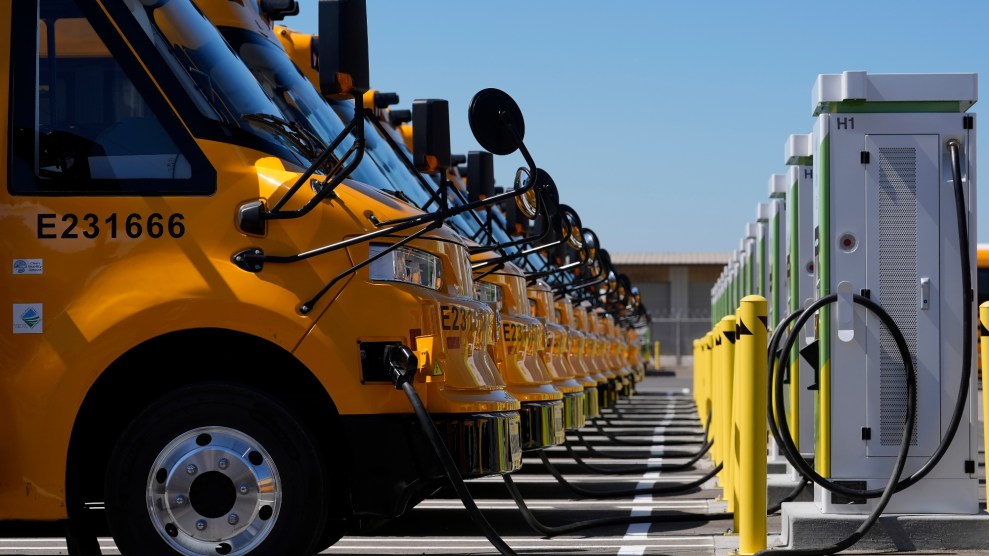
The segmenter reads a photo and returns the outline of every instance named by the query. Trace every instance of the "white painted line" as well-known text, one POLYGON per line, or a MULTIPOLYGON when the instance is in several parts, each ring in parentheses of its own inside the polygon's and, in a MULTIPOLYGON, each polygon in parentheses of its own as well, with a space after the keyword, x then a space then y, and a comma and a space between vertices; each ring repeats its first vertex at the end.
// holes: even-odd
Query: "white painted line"
MULTIPOLYGON (((565 510, 572 509, 591 510, 596 509, 631 510, 647 506, 654 509, 669 508, 699 507, 703 505, 704 499, 683 500, 679 501, 669 500, 652 500, 647 497, 637 497, 633 500, 615 503, 590 500, 527 501, 527 505, 530 509, 551 510, 565 510)), ((430 499, 420 503, 415 509, 463 509, 463 504, 457 499, 430 499)), ((498 500, 474 499, 479 507, 492 509, 507 508, 511 509, 516 507, 513 501, 498 500)))
MULTIPOLYGON (((417 539, 422 539, 434 544, 451 543, 465 543, 488 544, 487 540, 480 536, 440 537, 404 537, 346 536, 337 542, 354 544, 371 543, 381 544, 386 543, 408 543, 417 539)), ((518 537, 501 537, 507 541, 514 542, 538 542, 548 544, 558 543, 563 544, 573 544, 582 545, 590 540, 585 536, 565 537, 554 537, 550 539, 528 536, 518 537)), ((706 544, 711 541, 709 534, 699 536, 665 536, 647 539, 648 543, 661 544, 669 542, 682 543, 693 541, 706 544)), ((605 543, 611 542, 620 544, 624 539, 616 536, 606 537, 595 536, 592 542, 605 543)))
MULTIPOLYGON (((637 540, 642 540, 648 538, 650 524, 646 523, 633 523, 628 526, 623 539, 624 541, 637 540)), ((642 475, 642 480, 637 483, 637 489, 645 489, 653 487, 659 477, 659 472, 647 472, 642 475)), ((639 546, 623 546, 620 550, 618 554, 623 555, 643 555, 645 552, 645 547, 639 546)), ((652 514, 652 508, 645 510, 637 509, 633 509, 630 514, 631 517, 648 516, 652 514)), ((635 495, 634 501, 640 503, 644 502, 653 503, 653 495, 635 495)))
MULTIPOLYGON (((21 556, 43 555, 48 556, 64 556, 69 554, 67 544, 64 538, 54 537, 47 537, 43 538, 0 538, 0 555, 21 556)), ((112 539, 108 537, 97 539, 102 553, 107 556, 119 554, 112 539)))

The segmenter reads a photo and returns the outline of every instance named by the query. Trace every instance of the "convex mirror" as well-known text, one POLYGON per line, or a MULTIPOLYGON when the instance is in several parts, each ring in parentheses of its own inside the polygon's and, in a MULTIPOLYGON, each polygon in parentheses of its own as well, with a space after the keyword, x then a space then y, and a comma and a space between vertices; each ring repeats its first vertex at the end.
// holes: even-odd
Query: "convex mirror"
POLYGON ((525 126, 521 110, 515 102, 507 93, 495 88, 488 88, 480 91, 472 98, 468 111, 469 126, 477 142, 486 150, 498 155, 507 155, 516 151, 524 137, 525 126))

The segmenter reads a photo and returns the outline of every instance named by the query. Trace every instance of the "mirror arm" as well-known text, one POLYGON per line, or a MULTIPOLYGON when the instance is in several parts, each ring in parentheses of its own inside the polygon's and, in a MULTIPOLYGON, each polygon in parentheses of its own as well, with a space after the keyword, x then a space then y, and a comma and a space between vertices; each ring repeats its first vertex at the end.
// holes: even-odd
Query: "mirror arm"
MULTIPOLYGON (((492 245, 480 245, 469 247, 469 253, 473 254, 482 253, 498 250, 502 250, 513 247, 516 247, 536 241, 543 237, 543 233, 537 236, 529 236, 518 239, 492 245)), ((515 257, 520 256, 517 254, 510 257, 515 257)))
MULTIPOLYGON (((562 241, 558 240, 550 243, 532 247, 527 249, 510 254, 503 255, 497 258, 475 264, 471 268, 480 269, 489 266, 506 262, 551 248, 562 243, 562 241)), ((485 247, 478 252, 486 252, 499 247, 498 245, 493 247, 485 247)))
POLYGON ((342 141, 345 136, 351 131, 351 126, 349 123, 338 135, 334 140, 306 170, 270 210, 265 214, 266 218, 274 219, 288 216, 278 216, 284 214, 280 210, 297 192, 314 173, 319 168, 324 165, 327 160, 342 141))
POLYGON ((401 149, 391 135, 384 128, 382 123, 375 114, 373 110, 365 108, 364 115, 369 119, 378 131, 381 136, 400 160, 407 170, 430 196, 430 202, 421 208, 424 212, 433 201, 441 203, 436 188, 432 187, 411 161, 401 149))
POLYGON ((575 261, 550 270, 541 271, 528 275, 534 278, 544 278, 555 275, 558 275, 568 270, 580 267, 585 264, 583 261, 575 261))
MULTIPOLYGON (((527 192, 537 185, 539 172, 532 157, 514 126, 508 121, 504 112, 500 112, 499 116, 513 137, 526 163, 529 167, 529 180, 523 187, 511 190, 480 200, 469 203, 453 208, 449 208, 442 212, 432 213, 443 219, 483 207, 488 207, 507 199, 513 199, 527 192)), ((376 226, 386 226, 402 222, 407 219, 397 219, 381 222, 373 221, 376 226)), ((435 218, 422 221, 434 221, 435 218)), ((545 236, 540 236, 540 241, 545 236)))
MULTIPOLYGON (((473 254, 487 252, 494 250, 499 250, 503 252, 505 249, 529 243, 543 241, 552 231, 545 203, 540 203, 540 211, 544 217, 544 230, 537 236, 531 236, 517 240, 491 246, 475 246, 468 249, 469 253, 473 254)), ((547 244, 533 247, 513 253, 508 253, 497 258, 486 261, 473 265, 473 268, 478 269, 524 257, 528 255, 560 244, 563 240, 558 240, 547 244)))
POLYGON ((312 211, 318 204, 331 195, 333 191, 346 177, 350 176, 362 161, 366 147, 363 122, 363 107, 362 92, 355 89, 354 94, 355 112, 354 117, 351 121, 317 159, 300 177, 295 183, 264 216, 265 219, 285 219, 301 217, 312 211), (353 152, 353 156, 344 169, 325 178, 321 188, 302 208, 290 211, 281 210, 287 202, 329 157, 336 148, 352 130, 355 137, 354 144, 347 152, 342 160, 346 160, 353 152))
POLYGON ((568 294, 588 288, 602 283, 606 281, 606 277, 602 277, 593 280, 589 282, 574 284, 569 287, 557 290, 559 293, 568 294))
POLYGON ((238 267, 246 271, 255 273, 262 271, 264 263, 293 263, 328 253, 374 239, 421 225, 423 223, 409 222, 377 230, 331 244, 293 255, 267 255, 259 248, 253 247, 242 250, 234 255, 233 260, 238 267))
MULTIPOLYGON (((515 198, 527 192, 534 187, 538 181, 539 172, 532 157, 518 132, 505 116, 505 112, 500 112, 499 116, 505 126, 509 130, 529 168, 530 178, 524 187, 507 191, 487 198, 462 205, 450 209, 441 217, 446 218, 479 208, 488 207, 506 200, 515 198)), ((375 225, 384 226, 399 223, 406 219, 397 219, 383 222, 375 222, 375 225)))
POLYGON ((502 262, 492 266, 492 267, 481 274, 473 278, 475 282, 476 282, 493 273, 505 268, 504 262, 502 262))
MULTIPOLYGON (((474 246, 469 249, 469 253, 473 254, 505 249, 518 246, 529 243, 540 242, 544 240, 552 232, 551 224, 545 202, 539 202, 540 212, 543 217, 544 225, 542 230, 538 234, 498 244, 485 246, 474 246)), ((508 260, 553 246, 558 245, 562 241, 558 241, 554 243, 529 250, 513 255, 508 255, 508 260)))
POLYGON ((558 240, 537 246, 531 247, 522 251, 522 255, 526 255, 542 251, 559 245, 563 243, 563 240, 558 240))
MULTIPOLYGON (((530 183, 518 189, 514 189, 485 199, 450 208, 445 213, 435 212, 425 216, 433 215, 433 218, 428 218, 423 221, 431 221, 435 220, 437 215, 441 218, 447 218, 480 208, 488 207, 492 205, 508 199, 512 199, 526 192, 534 186, 535 182, 530 179, 530 183)), ((395 219, 384 221, 374 221, 376 226, 385 226, 397 224, 414 219, 422 218, 423 214, 418 216, 395 219)))
POLYGON ((489 208, 485 211, 486 215, 485 221, 483 227, 486 231, 489 238, 494 239, 494 224, 496 219, 494 216, 494 211, 489 208))
MULTIPOLYGON (((493 230, 490 224, 491 220, 490 210, 486 210, 487 216, 488 214, 486 221, 482 221, 476 210, 474 211, 470 211, 469 214, 478 225, 478 230, 477 234, 484 233, 487 237, 489 242, 494 242, 493 230)), ((450 182, 451 189, 462 204, 467 204, 468 200, 463 193, 454 183, 450 182)), ((475 241, 479 240, 474 236, 475 241)))
POLYGON ((504 126, 508 129, 512 136, 529 168, 530 175, 532 176, 531 182, 535 185, 538 171, 534 160, 526 147, 522 138, 507 117, 506 112, 500 110, 499 116, 504 126))

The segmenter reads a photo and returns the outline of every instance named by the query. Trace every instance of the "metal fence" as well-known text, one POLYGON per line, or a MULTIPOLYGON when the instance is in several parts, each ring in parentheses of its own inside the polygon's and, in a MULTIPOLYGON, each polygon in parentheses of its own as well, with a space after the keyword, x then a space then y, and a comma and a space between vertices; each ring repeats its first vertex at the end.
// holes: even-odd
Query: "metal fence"
POLYGON ((705 316, 697 315, 677 315, 653 316, 651 323, 651 339, 661 341, 661 351, 663 358, 674 357, 678 366, 691 363, 693 354, 693 341, 705 335, 711 328, 711 322, 709 314, 705 316))

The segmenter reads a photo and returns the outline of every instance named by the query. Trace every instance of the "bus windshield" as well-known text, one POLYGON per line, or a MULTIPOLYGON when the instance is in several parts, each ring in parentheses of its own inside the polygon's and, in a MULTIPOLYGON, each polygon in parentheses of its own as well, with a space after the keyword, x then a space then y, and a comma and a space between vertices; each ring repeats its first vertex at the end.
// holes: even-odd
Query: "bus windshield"
POLYGON ((262 121, 285 121, 287 116, 258 84, 251 73, 223 39, 217 30, 189 0, 170 0, 163 2, 144 2, 137 0, 125 0, 124 4, 139 26, 144 31, 200 112, 206 117, 279 146, 293 155, 297 164, 307 166, 313 157, 311 146, 276 126, 264 125, 262 121))
MULTIPOLYGON (((406 161, 411 160, 411 155, 404 145, 398 145, 399 153, 394 149, 375 124, 369 115, 365 123, 365 136, 368 156, 386 177, 386 181, 372 184, 387 192, 400 196, 420 209, 434 211, 439 207, 438 200, 439 186, 432 177, 413 175, 406 163, 399 157, 406 157, 406 161)), ((446 220, 463 235, 483 241, 487 238, 476 236, 473 231, 479 225, 470 213, 462 213, 446 220)), ((353 116, 353 102, 333 100, 330 105, 340 118, 349 121, 353 116)), ((449 197, 450 206, 458 206, 463 204, 452 192, 449 197)))
MULTIPOLYGON (((344 123, 294 64, 281 47, 271 42, 257 32, 231 27, 221 27, 220 31, 266 93, 278 107, 287 120, 302 128, 301 133, 312 135, 319 139, 322 148, 329 144, 345 127, 344 123)), ((364 158, 350 177, 370 185, 384 184, 387 179, 375 164, 364 158)), ((353 141, 345 141, 334 151, 338 157, 342 157, 353 141)))

